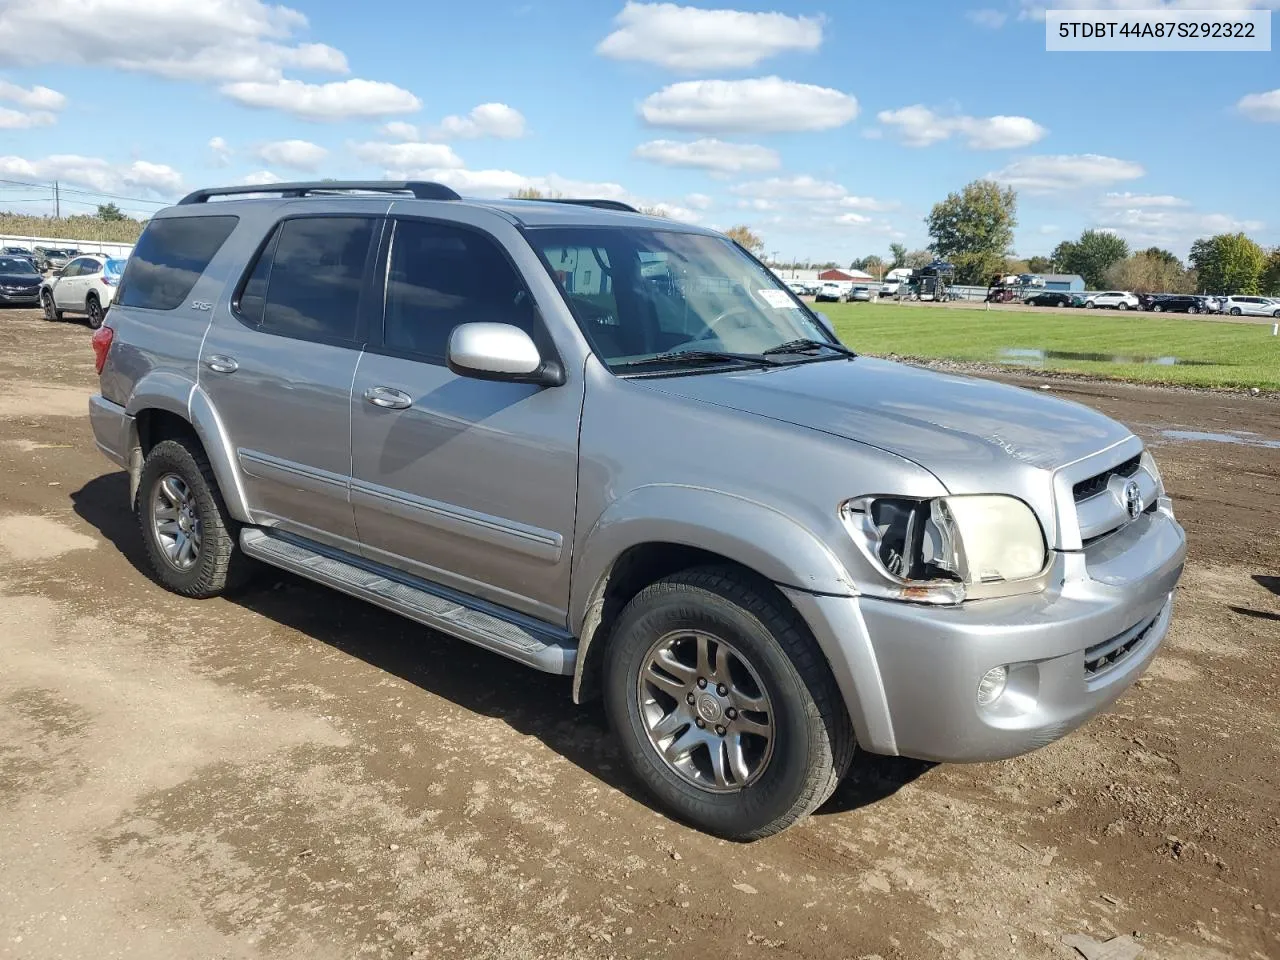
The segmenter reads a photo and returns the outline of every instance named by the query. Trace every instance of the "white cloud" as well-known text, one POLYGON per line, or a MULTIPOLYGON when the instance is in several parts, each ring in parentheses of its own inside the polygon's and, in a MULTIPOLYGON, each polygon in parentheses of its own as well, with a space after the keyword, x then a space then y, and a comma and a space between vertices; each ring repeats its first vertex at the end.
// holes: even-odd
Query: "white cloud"
POLYGON ((713 139, 701 139, 691 142, 656 140, 640 144, 633 152, 634 156, 666 166, 702 169, 717 173, 762 172, 777 169, 781 166, 781 159, 777 151, 759 145, 731 143, 713 139))
POLYGON ((847 195, 846 189, 839 184, 827 181, 822 181, 806 174, 787 178, 772 178, 741 183, 731 188, 731 192, 741 195, 769 199, 837 200, 847 195))
POLYGON ((858 112, 858 101, 851 95, 828 88, 770 77, 729 81, 721 80, 687 81, 670 85, 646 98, 639 109, 644 120, 651 125, 707 132, 766 132, 823 130, 842 126, 855 118, 858 112))
POLYGON ((222 167, 229 165, 232 152, 230 147, 226 140, 220 136, 214 136, 208 142, 207 146, 212 156, 214 165, 222 167))
POLYGON ((46 87, 37 85, 28 89, 0 78, 0 100, 11 102, 29 110, 42 111, 60 111, 65 107, 67 100, 64 94, 46 87))
POLYGON ((57 115, 48 111, 23 111, 0 107, 0 129, 24 129, 41 126, 48 126, 57 123, 57 115))
POLYGON ((1029 146, 1039 141, 1048 133, 1047 129, 1027 117, 998 115, 993 117, 949 116, 940 114, 922 105, 917 104, 894 110, 881 111, 877 116, 879 122, 892 130, 907 146, 924 147, 958 136, 964 137, 971 149, 1009 149, 1029 146))
POLYGON ((697 210, 706 210, 713 206, 714 202, 710 196, 700 193, 692 193, 685 196, 685 201, 690 208, 697 210))
POLYGON ((840 198, 839 203, 843 206, 855 210, 865 210, 875 212, 884 212, 898 209, 901 205, 895 201, 884 201, 873 198, 850 195, 840 198))
POLYGON ((989 29, 998 29, 1004 25, 1008 17, 1007 12, 991 8, 979 8, 966 11, 965 17, 979 26, 989 29))
POLYGON ((428 134, 435 139, 473 139, 485 137, 504 139, 518 139, 526 134, 526 120, 520 112, 503 103, 484 103, 475 107, 465 116, 447 116, 428 134))
POLYGON ((58 63, 107 67, 180 79, 213 81, 274 80, 289 68, 345 73, 349 69, 342 52, 321 44, 296 42, 293 35, 307 26, 306 16, 292 8, 249 0, 96 0, 89 8, 80 0, 7 0, 0 24, 0 60, 18 64, 58 63))
POLYGON ((325 148, 305 140, 293 139, 266 143, 255 149, 255 156, 272 165, 308 171, 315 171, 327 156, 328 152, 325 148))
POLYGON ((128 190, 149 192, 163 196, 169 196, 181 191, 183 183, 181 175, 171 166, 140 160, 127 164, 113 164, 101 158, 72 155, 52 155, 39 160, 29 160, 15 156, 0 156, 0 176, 11 178, 44 182, 56 180, 67 185, 108 193, 116 193, 128 190))
POLYGON ((459 169, 464 166, 462 159, 448 145, 420 142, 388 143, 375 141, 352 144, 352 151, 357 158, 368 163, 378 164, 390 169, 425 168, 440 168, 459 169))
POLYGON ((379 132, 397 141, 406 142, 417 141, 420 136, 418 128, 413 124, 401 121, 392 121, 380 126, 379 132))
POLYGON ((1120 193, 1114 192, 1108 192, 1098 204, 1104 208, 1115 209, 1152 208, 1177 208, 1190 206, 1190 201, 1171 195, 1146 195, 1127 192, 1120 193))
POLYGON ((279 109, 306 120, 333 121, 416 111, 421 108, 421 102, 415 95, 391 83, 358 79, 315 84, 289 79, 279 79, 271 82, 244 81, 224 85, 221 92, 240 103, 250 107, 279 109))
POLYGON ((1106 186, 1128 180, 1137 179, 1145 175, 1145 170, 1139 163, 1093 154, 1076 155, 1047 155, 1031 156, 1015 161, 998 171, 988 174, 990 179, 1029 193, 1047 193, 1085 188, 1106 186))
POLYGON ((1095 225, 1122 236, 1135 246, 1158 245, 1178 250, 1187 250, 1195 239, 1215 234, 1236 232, 1255 233, 1264 229, 1266 224, 1260 220, 1240 219, 1224 213, 1203 213, 1166 207, 1153 209, 1130 207, 1117 210, 1103 210, 1096 218, 1095 225))
POLYGON ((240 183, 244 185, 267 185, 285 182, 283 178, 268 170, 260 170, 246 175, 240 179, 240 183))
POLYGON ((1021 0, 1022 9, 1019 14, 1020 19, 1044 20, 1047 9, 1059 10, 1080 9, 1089 10, 1165 10, 1188 9, 1194 10, 1273 9, 1280 8, 1280 0, 1056 0, 1049 4, 1036 0, 1021 0))
POLYGON ((822 42, 822 18, 786 15, 781 13, 756 13, 727 9, 702 9, 667 3, 646 3, 628 2, 615 20, 618 29, 601 41, 595 52, 612 59, 643 61, 679 71, 696 73, 752 67, 765 59, 787 51, 814 51, 822 42))
POLYGON ((1255 93, 1246 95, 1238 101, 1237 108, 1241 113, 1250 119, 1260 122, 1280 122, 1280 88, 1264 93, 1255 93))

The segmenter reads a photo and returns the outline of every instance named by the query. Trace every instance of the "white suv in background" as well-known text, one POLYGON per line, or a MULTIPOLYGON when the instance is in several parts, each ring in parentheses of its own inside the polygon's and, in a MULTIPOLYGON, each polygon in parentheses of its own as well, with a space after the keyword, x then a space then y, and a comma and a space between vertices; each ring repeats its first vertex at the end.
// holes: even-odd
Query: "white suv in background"
POLYGON ((46 320, 61 320, 66 312, 86 314, 90 328, 97 330, 101 325, 106 311, 113 301, 126 263, 125 259, 116 259, 101 255, 86 255, 74 259, 55 275, 44 281, 41 291, 41 302, 46 320))
POLYGON ((1280 300, 1255 296, 1235 296, 1223 298, 1221 312, 1236 316, 1260 316, 1280 318, 1280 300))
POLYGON ((1086 308, 1109 308, 1121 310, 1140 310, 1140 302, 1137 296, 1130 292, 1118 292, 1112 291, 1101 293, 1088 297, 1084 304, 1086 308))

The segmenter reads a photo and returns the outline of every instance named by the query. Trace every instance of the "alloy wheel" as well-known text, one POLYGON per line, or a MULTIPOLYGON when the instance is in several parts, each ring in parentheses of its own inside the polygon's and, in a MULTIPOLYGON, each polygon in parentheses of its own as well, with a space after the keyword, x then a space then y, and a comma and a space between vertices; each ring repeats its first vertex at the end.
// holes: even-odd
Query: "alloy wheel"
POLYGON ((152 492, 151 511, 152 527, 156 541, 167 561, 175 568, 181 571, 189 570, 199 559, 201 544, 201 523, 195 498, 186 482, 177 473, 169 473, 162 476, 152 492))
POLYGON ((640 717, 653 749, 666 765, 686 782, 712 793, 736 793, 760 778, 772 757, 775 735, 774 708, 756 670, 739 650, 725 640, 703 631, 681 630, 665 634, 653 644, 643 660, 636 688, 640 717))

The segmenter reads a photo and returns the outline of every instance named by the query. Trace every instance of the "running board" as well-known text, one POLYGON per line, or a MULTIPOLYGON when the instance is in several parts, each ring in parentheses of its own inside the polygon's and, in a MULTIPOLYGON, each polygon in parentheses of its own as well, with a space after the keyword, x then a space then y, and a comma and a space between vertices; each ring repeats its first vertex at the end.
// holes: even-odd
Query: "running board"
POLYGON ((568 633, 534 619, 421 580, 382 565, 288 535, 245 526, 240 533, 240 548, 248 555, 392 611, 427 626, 502 655, 543 672, 562 675, 573 675, 577 650, 576 640, 568 633))

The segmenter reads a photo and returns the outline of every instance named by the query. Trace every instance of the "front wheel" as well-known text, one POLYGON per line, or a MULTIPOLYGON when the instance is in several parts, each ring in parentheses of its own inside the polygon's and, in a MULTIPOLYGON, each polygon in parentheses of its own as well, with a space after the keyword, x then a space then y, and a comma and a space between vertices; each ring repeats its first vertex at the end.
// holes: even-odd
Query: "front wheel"
POLYGON ((1187 312, 1192 315, 1198 314, 1199 311, 1197 307, 1193 306, 1189 306, 1187 312))
POLYGON ((1230 311, 1230 316, 1241 316, 1242 312, 1241 308, 1237 307, 1233 307, 1230 311))
POLYGON ((1158 313, 1163 312, 1163 308, 1159 304, 1155 304, 1150 308, 1151 312, 1158 313))
POLYGON ((1121 311, 1127 311, 1130 307, 1125 303, 1119 303, 1116 308, 1121 311))
POLYGON ((237 543, 238 524, 230 517, 220 495, 208 458, 196 442, 190 440, 163 440, 148 453, 140 475, 136 507, 143 542, 156 580, 172 592, 199 599, 217 596, 247 578, 249 559, 242 554, 237 543))
POLYGON ((63 317, 63 312, 57 308, 51 291, 45 290, 41 296, 41 301, 45 320, 50 321, 60 321, 63 317))
POLYGON ((629 767, 670 812, 704 830, 737 841, 755 840, 781 831, 812 811, 830 796, 852 760, 855 747, 852 726, 828 666, 803 622, 772 586, 731 568, 709 567, 685 571, 648 586, 623 610, 606 652, 604 685, 606 710, 629 767))
POLYGON ((1097 305, 1094 301, 1086 301, 1084 306, 1088 309, 1096 309, 1097 305))

